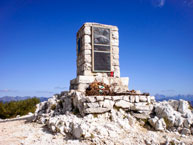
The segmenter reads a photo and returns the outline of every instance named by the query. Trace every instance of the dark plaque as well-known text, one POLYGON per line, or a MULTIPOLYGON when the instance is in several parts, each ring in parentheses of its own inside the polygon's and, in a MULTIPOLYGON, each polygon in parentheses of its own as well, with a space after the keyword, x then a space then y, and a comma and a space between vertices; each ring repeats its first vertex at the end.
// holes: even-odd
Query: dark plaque
POLYGON ((94 50, 99 51, 110 51, 110 46, 104 46, 98 45, 94 45, 94 50))
POLYGON ((94 66, 95 70, 102 71, 110 71, 111 67, 110 69, 110 53, 95 52, 94 53, 94 63, 95 61, 94 66))
POLYGON ((110 29, 102 28, 98 27, 94 27, 94 43, 97 44, 103 44, 110 45, 110 29))
POLYGON ((93 65, 94 71, 99 72, 110 72, 111 70, 111 54, 110 37, 110 29, 106 28, 97 27, 93 27, 93 33, 92 35, 93 39, 93 43, 94 59, 93 65))

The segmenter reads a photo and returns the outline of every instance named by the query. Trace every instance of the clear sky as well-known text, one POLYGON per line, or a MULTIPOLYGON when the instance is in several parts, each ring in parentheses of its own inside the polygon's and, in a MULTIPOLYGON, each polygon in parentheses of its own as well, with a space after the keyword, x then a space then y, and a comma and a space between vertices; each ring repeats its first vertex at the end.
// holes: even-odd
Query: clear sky
POLYGON ((193 0, 103 0, 97 0, 79 1, 71 0, 67 1, 49 0, 0 0, 0 96, 10 95, 17 96, 51 96, 54 94, 68 89, 70 80, 76 77, 76 33, 83 23, 88 22, 96 22, 106 24, 115 25, 119 27, 120 45, 120 61, 121 77, 130 77, 129 89, 134 89, 148 92, 153 95, 157 93, 168 95, 183 94, 193 94, 193 0))

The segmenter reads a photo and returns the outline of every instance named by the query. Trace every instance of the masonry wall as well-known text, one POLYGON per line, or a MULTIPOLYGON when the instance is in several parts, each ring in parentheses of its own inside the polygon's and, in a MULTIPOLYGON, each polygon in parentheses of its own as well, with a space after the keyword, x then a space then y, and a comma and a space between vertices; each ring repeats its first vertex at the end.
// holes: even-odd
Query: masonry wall
POLYGON ((120 77, 119 57, 119 38, 118 29, 116 26, 106 25, 95 23, 85 23, 80 29, 77 33, 76 41, 77 45, 76 51, 77 53, 77 76, 81 75, 90 76, 100 76, 107 77, 108 75, 108 73, 102 73, 97 72, 97 73, 92 71, 92 26, 98 27, 102 27, 111 29, 111 42, 110 40, 111 46, 111 69, 114 73, 114 77, 120 77), (80 49, 79 51, 78 44, 80 45, 80 49))

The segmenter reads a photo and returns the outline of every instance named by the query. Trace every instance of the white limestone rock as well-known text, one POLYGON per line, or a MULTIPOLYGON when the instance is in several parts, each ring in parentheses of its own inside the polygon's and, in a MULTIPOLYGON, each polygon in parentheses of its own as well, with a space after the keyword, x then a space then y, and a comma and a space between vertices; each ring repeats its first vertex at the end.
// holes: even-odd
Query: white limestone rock
POLYGON ((88 108, 84 110, 84 113, 102 113, 106 112, 110 110, 110 108, 106 108, 98 107, 96 108, 88 108))
POLYGON ((190 134, 191 132, 189 129, 185 128, 184 127, 181 131, 181 134, 186 135, 190 134))
POLYGON ((120 100, 124 97, 120 96, 112 96, 112 99, 115 101, 120 100))
POLYGON ((139 101, 142 102, 147 102, 147 97, 145 96, 139 96, 139 101))
POLYGON ((99 101, 103 101, 104 100, 104 96, 96 96, 96 100, 99 101))
POLYGON ((110 100, 104 100, 103 105, 102 107, 112 109, 114 104, 114 101, 110 100))
POLYGON ((85 98, 87 102, 92 103, 96 102, 96 100, 95 96, 88 96, 85 98))
POLYGON ((164 131, 166 128, 166 124, 163 118, 159 119, 156 123, 155 128, 155 130, 161 131, 164 131))
POLYGON ((187 111, 188 109, 189 111, 189 103, 187 101, 181 100, 180 100, 179 104, 178 111, 182 113, 186 113, 187 111))
POLYGON ((123 100, 124 100, 128 102, 130 101, 130 100, 129 96, 123 96, 123 100))
POLYGON ((128 109, 132 108, 130 107, 133 106, 133 104, 129 102, 122 100, 120 100, 116 102, 115 105, 117 107, 128 109))

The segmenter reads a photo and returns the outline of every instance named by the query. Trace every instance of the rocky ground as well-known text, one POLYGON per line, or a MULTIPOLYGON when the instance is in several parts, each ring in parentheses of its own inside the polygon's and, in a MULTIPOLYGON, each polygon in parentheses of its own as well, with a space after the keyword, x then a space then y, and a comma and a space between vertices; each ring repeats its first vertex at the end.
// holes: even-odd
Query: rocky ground
MULTIPOLYGON (((88 140, 74 140, 65 138, 63 135, 59 134, 54 134, 49 131, 44 125, 31 122, 32 118, 30 116, 29 118, 25 118, 20 120, 13 120, 2 122, 0 122, 0 145, 30 145, 34 144, 41 145, 41 144, 46 145, 51 145, 72 144, 96 144, 88 140)), ((127 133, 124 134, 120 134, 120 136, 110 138, 109 140, 104 140, 102 139, 97 142, 100 144, 113 144, 112 141, 114 141, 114 144, 120 145, 123 144, 127 145, 146 144, 155 144, 159 142, 164 144, 168 141, 172 140, 176 142, 180 139, 180 142, 184 142, 185 144, 189 145, 193 144, 193 136, 182 136, 182 135, 171 132, 163 132, 151 131, 146 129, 137 124, 128 127, 127 133)))
POLYGON ((74 145, 84 144, 99 145, 193 145, 193 109, 187 101, 181 100, 178 101, 174 100, 160 102, 150 101, 146 103, 144 102, 139 102, 140 100, 145 101, 149 100, 147 95, 147 99, 141 96, 140 97, 134 96, 135 100, 130 96, 127 98, 119 96, 114 97, 106 96, 104 97, 84 98, 81 93, 74 92, 70 93, 63 93, 54 96, 47 101, 38 104, 35 114, 30 114, 27 116, 6 120, 0 120, 0 145, 15 145, 19 144, 28 145, 34 144, 53 145, 69 144, 74 145), (91 113, 83 114, 80 113, 84 106, 81 102, 82 100, 93 101, 89 105, 95 109, 95 113, 91 113), (96 113, 99 107, 93 104, 102 103, 109 109, 104 112, 96 113), (100 98, 100 103, 92 100, 96 98, 100 98), (115 103, 107 103, 113 101, 112 97, 115 101, 115 103), (118 106, 116 101, 121 102, 118 106), (79 104, 78 108, 74 106, 79 104), (126 102, 128 100, 131 102, 126 102))

